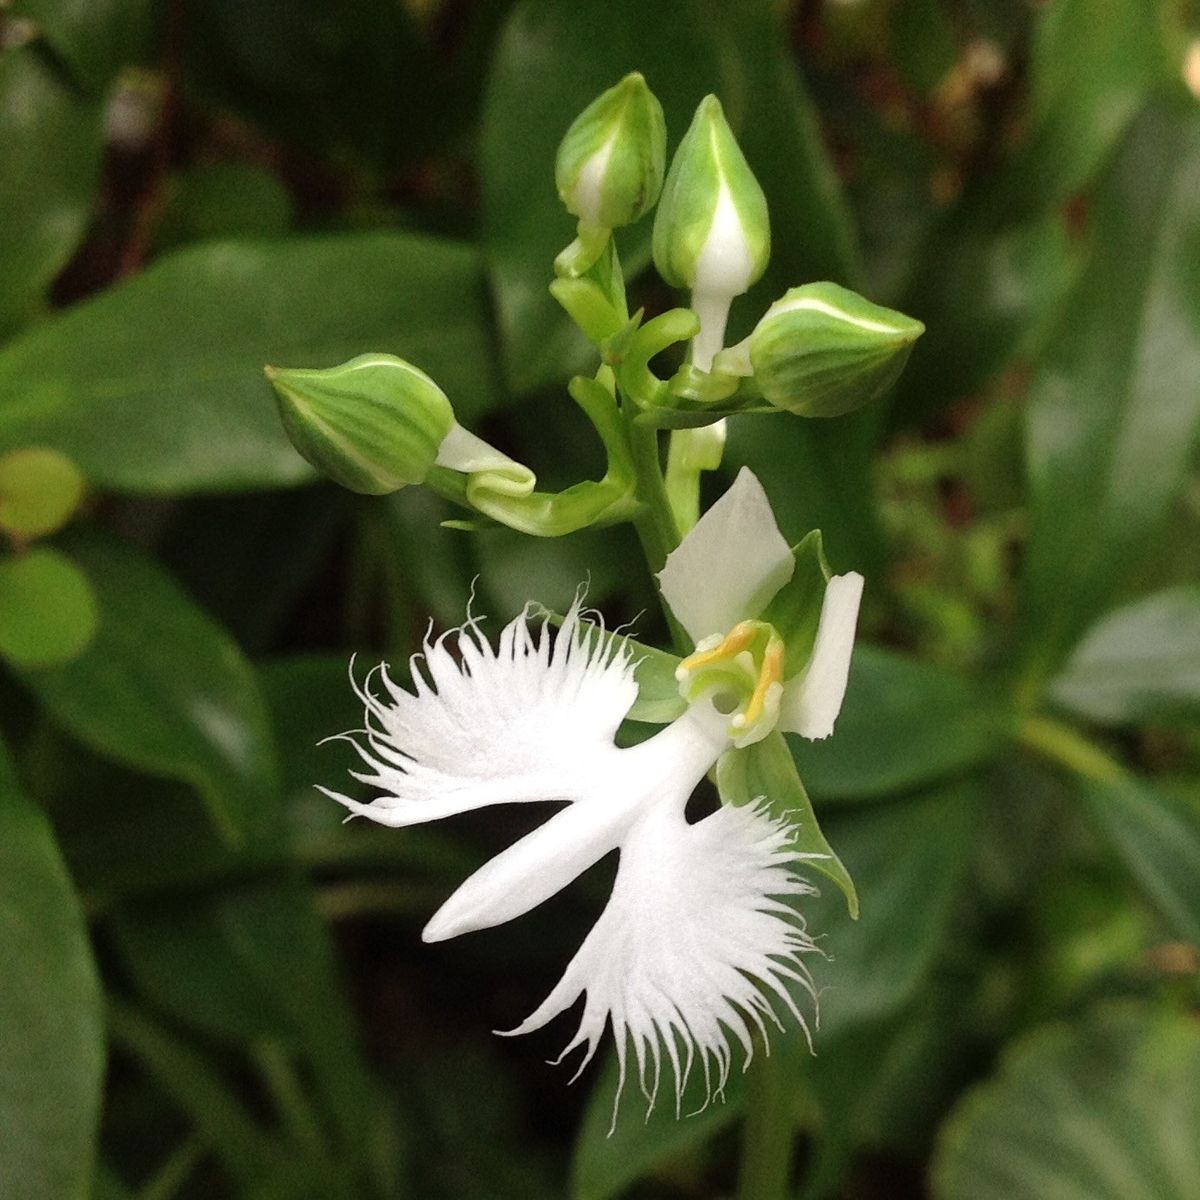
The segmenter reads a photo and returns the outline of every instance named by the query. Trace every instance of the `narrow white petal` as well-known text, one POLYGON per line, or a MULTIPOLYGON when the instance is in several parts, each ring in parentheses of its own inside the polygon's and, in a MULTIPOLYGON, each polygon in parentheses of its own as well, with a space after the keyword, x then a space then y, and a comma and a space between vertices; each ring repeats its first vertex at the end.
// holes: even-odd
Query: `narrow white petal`
POLYGON ((579 764, 580 792, 576 801, 478 869, 449 898, 427 924, 422 937, 429 943, 500 924, 523 914, 559 891, 619 844, 650 802, 666 793, 678 795, 681 811, 691 791, 727 746, 726 720, 707 703, 694 705, 688 713, 645 742, 624 751, 611 745, 579 764))
POLYGON ((811 739, 822 739, 831 735, 845 695, 864 580, 857 572, 830 578, 824 597, 813 652, 804 671, 786 684, 781 702, 779 727, 811 739))
POLYGON ((594 776, 593 763, 614 751, 614 733, 636 696, 637 688, 628 655, 583 629, 575 603, 555 636, 545 621, 532 625, 524 614, 503 628, 495 650, 484 639, 477 620, 425 644, 424 653, 412 659, 413 691, 407 691, 392 680, 385 667, 376 668, 357 689, 365 707, 365 729, 342 736, 354 745, 367 770, 351 773, 381 793, 367 805, 330 793, 353 812, 392 826, 409 825, 504 801, 573 800, 594 776))
MULTIPOLYGON (((617 846, 631 818, 630 805, 608 805, 594 799, 572 804, 480 867, 444 902, 425 927, 422 936, 425 942, 436 942, 505 922, 525 913, 556 893, 617 846)), ((608 753, 615 757, 622 753, 614 748, 608 753)))
POLYGON ((772 897, 810 895, 812 889, 791 870, 799 855, 789 848, 789 830, 755 806, 725 807, 694 825, 687 824, 679 797, 668 795, 645 811, 622 839, 619 869, 609 903, 550 995, 512 1034, 533 1031, 572 1006, 583 992, 587 996, 579 1029, 566 1050, 584 1046, 587 1059, 594 1053, 608 1021, 612 1024, 623 1081, 628 1044, 632 1042, 644 1090, 653 1097, 663 1047, 675 1071, 676 1103, 698 1058, 710 1089, 720 1093, 732 1065, 731 1037, 749 1057, 754 1029, 766 1030, 763 1015, 778 1024, 777 1006, 801 1016, 787 985, 794 981, 813 994, 800 955, 815 948, 798 914, 772 897))
POLYGON ((790 549, 778 528, 762 485, 748 468, 743 468, 725 494, 708 510, 668 558, 658 577, 663 596, 678 620, 697 643, 707 636, 725 633, 740 620, 756 617, 792 574, 795 565, 790 549))

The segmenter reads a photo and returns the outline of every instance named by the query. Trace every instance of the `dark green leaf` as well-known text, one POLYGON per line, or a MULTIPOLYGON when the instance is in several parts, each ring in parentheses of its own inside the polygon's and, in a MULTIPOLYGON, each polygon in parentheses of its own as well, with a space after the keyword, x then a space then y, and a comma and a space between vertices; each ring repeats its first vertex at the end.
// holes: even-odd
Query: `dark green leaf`
POLYGON ((862 887, 862 917, 852 922, 838 897, 824 895, 803 905, 809 929, 828 956, 825 960, 811 959, 809 965, 821 994, 820 1040, 832 1041, 847 1030, 894 1013, 914 995, 940 951, 970 862, 980 799, 976 782, 969 780, 943 787, 916 798, 826 818, 829 837, 862 887))
POLYGON ((13 14, 33 19, 55 52, 68 66, 78 85, 93 92, 102 90, 120 67, 136 61, 143 51, 152 27, 152 16, 157 0, 12 0, 13 14))
POLYGON ((271 828, 278 812, 278 783, 271 735, 254 675, 231 639, 190 602, 169 577, 134 552, 117 544, 77 535, 63 542, 93 582, 100 615, 100 629, 84 654, 63 667, 25 672, 24 677, 59 724, 96 751, 149 772, 189 782, 203 794, 215 825, 233 842, 271 828))
POLYGON ((851 876, 822 833, 808 797, 782 735, 776 732, 746 748, 727 751, 717 763, 717 779, 722 801, 740 806, 765 798, 768 810, 773 817, 785 820, 790 825, 792 848, 814 857, 805 866, 833 881, 843 893, 850 917, 858 918, 859 902, 851 876))
POLYGON ((962 1101, 943 1130, 933 1167, 933 1194, 937 1200, 1175 1200, 1189 1200, 1200 1191, 1200 1031, 1189 1017, 1131 1006, 1103 1009, 1075 1026, 1051 1026, 1027 1036, 1007 1053, 996 1076, 962 1101))
POLYGON ((98 183, 102 148, 101 104, 77 94, 32 47, 0 53, 0 199, 0 337, 16 327, 38 303, 81 239, 90 212, 93 193, 98 183))
POLYGON ((357 1048, 357 1040, 334 965, 327 933, 317 916, 308 884, 292 876, 274 876, 218 891, 127 906, 112 919, 118 947, 141 992, 159 1008, 203 1032, 251 1047, 271 1041, 286 1057, 299 1059, 315 1077, 326 1130, 336 1130, 344 1146, 363 1148, 370 1139, 370 1087, 357 1048))
MULTIPOLYGON (((606 1200, 623 1194, 629 1185, 665 1161, 688 1151, 737 1119, 746 1101, 743 1073, 734 1066, 723 1097, 706 1104, 705 1074, 697 1068, 692 1071, 677 1117, 671 1095, 660 1096, 659 1102, 648 1115, 643 1112, 640 1094, 630 1095, 627 1087, 615 1125, 612 1114, 618 1078, 614 1056, 594 1085, 575 1145, 571 1171, 570 1200, 606 1200)), ((663 1093, 670 1092, 671 1084, 669 1077, 662 1086, 663 1093)))
POLYGON ((1030 691, 1041 686, 1080 634, 1137 569, 1183 483, 1200 426, 1200 268, 1196 232, 1200 224, 1200 113, 1190 100, 1156 104, 1139 119, 1097 194, 1090 230, 1091 255, 1032 386, 1027 423, 1027 450, 1033 514, 1026 559, 1023 652, 1030 691))
POLYGON ((1175 708, 1200 708, 1200 588, 1181 586, 1147 597, 1112 612, 1094 626, 1075 649, 1064 668, 1050 683, 1050 697, 1054 702, 1094 720, 1109 723, 1133 723, 1175 708))
POLYGON ((0 1125, 0 1178, 6 1200, 84 1200, 88 1196, 105 1058, 100 992, 82 912, 45 815, 22 794, 4 746, 0 744, 0 964, 0 1125))
POLYGON ((1176 935, 1200 946, 1200 813, 1200 794, 1174 795, 1131 778, 1119 777, 1108 780, 1080 779, 1078 785, 1088 811, 1113 844, 1126 865, 1176 935))
POLYGON ((282 431, 263 365, 332 366, 362 351, 398 352, 437 378, 466 422, 488 408, 495 396, 478 256, 466 245, 414 235, 365 234, 275 243, 223 243, 199 247, 168 257, 131 281, 37 328, 0 352, 0 447, 36 441, 63 450, 100 486, 129 491, 178 492, 289 485, 312 476, 282 431))
POLYGON ((1173 69, 1165 52, 1163 16, 1142 0, 1065 0, 1042 8, 1033 31, 1026 135, 995 190, 1014 221, 1067 200, 1090 180, 1120 140, 1154 88, 1172 77, 1173 69))
POLYGON ((861 645, 855 650, 845 702, 832 737, 822 742, 791 738, 793 753, 804 781, 820 799, 841 801, 870 798, 922 786, 985 761, 1002 749, 1010 723, 1003 710, 960 676, 933 665, 906 658, 881 648, 861 645))
POLYGON ((83 652, 96 631, 97 615, 95 598, 86 576, 75 563, 56 549, 39 546, 20 555, 0 560, 0 655, 17 667, 34 668, 69 662, 83 652))

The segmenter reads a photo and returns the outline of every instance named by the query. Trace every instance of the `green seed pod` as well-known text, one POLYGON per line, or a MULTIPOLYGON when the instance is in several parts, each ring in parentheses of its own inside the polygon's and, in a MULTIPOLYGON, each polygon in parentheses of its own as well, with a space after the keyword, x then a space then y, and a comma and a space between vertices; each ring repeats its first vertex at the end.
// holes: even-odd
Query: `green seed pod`
POLYGON ((387 354, 366 354, 330 369, 265 369, 276 392, 279 410, 286 432, 301 455, 336 482, 354 492, 377 495, 422 482, 435 462, 440 445, 455 423, 452 407, 444 393, 426 374, 405 361, 387 354))
POLYGON ((917 338, 925 331, 922 323, 897 312, 871 303, 855 293, 833 283, 822 282, 791 289, 768 309, 749 339, 750 359, 759 388, 772 405, 806 417, 834 417, 853 411, 878 397, 896 381, 917 338))
POLYGON ((660 275, 669 285, 731 297, 742 294, 764 273, 771 249, 766 199, 730 129, 718 99, 710 94, 701 102, 671 164, 655 219, 653 234, 653 258, 660 275))
POLYGON ((662 108, 640 73, 632 72, 593 101, 572 123, 558 149, 555 171, 557 190, 566 208, 586 226, 613 229, 639 220, 657 201, 664 176, 666 131, 662 108))

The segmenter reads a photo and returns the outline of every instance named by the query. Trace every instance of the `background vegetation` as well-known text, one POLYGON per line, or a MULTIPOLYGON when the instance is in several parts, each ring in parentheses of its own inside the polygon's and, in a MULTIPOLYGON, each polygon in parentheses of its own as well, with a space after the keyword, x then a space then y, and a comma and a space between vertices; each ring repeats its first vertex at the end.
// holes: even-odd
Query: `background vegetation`
MULTIPOLYGON (((421 923, 459 878, 529 826, 508 810, 400 832, 351 824, 311 784, 342 785, 349 752, 315 742, 358 721, 345 673, 350 650, 403 663, 427 625, 458 623, 474 578, 479 610, 507 620, 529 596, 560 605, 589 573, 593 602, 653 640, 655 609, 626 528, 539 544, 498 529, 471 534, 439 528, 443 504, 418 488, 368 501, 317 483, 281 433, 262 364, 326 366, 371 349, 403 354, 440 380, 461 416, 556 487, 599 467, 562 385, 584 351, 545 289, 572 226, 553 193, 553 149, 575 113, 628 70, 640 69, 663 102, 673 144, 702 95, 717 91, 770 201, 776 251, 769 274, 734 312, 735 335, 790 284, 833 278, 928 324, 896 393, 870 411, 828 422, 763 416, 732 425, 726 471, 748 462, 766 483, 788 536, 820 525, 833 567, 868 576, 865 634, 836 738, 794 749, 829 836, 857 878, 863 918, 851 925, 836 894, 811 905, 829 952, 817 1057, 792 1044, 798 1198, 1191 1200, 1200 1195, 1200 728, 1200 104, 1200 14, 1186 0, 863 0, 859 3, 594 0, 12 0, 0 6, 0 523, 10 530, 0 566, 0 1192, 7 1200, 404 1197, 432 1200, 718 1196, 733 1191, 742 1090, 686 1122, 630 1106, 606 1141, 610 1073, 595 1069, 573 1088, 544 1062, 563 1037, 496 1040, 544 995, 604 898, 604 873, 512 927, 431 948, 418 943, 421 923), (87 479, 84 501, 64 530, 43 538, 12 531, 13 449, 57 448, 87 479)), ((622 240, 626 261, 648 262, 649 221, 622 240)), ((661 310, 674 299, 647 277, 640 299, 661 310)))

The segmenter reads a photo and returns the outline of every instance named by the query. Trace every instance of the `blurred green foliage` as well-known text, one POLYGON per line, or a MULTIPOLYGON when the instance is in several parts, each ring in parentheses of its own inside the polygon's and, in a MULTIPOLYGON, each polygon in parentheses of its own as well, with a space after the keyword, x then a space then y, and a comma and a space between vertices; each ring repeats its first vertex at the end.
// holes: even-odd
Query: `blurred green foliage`
MULTIPOLYGON (((525 828, 509 811, 401 833, 349 827, 311 784, 341 780, 349 755, 315 742, 359 720, 345 674, 350 650, 403 663, 428 623, 458 623, 473 586, 478 610, 506 620, 531 596, 561 610, 580 581, 614 622, 654 607, 625 528, 545 542, 438 528, 446 506, 416 489, 369 501, 317 484, 282 432, 261 365, 329 366, 366 350, 403 354, 439 380, 460 415, 556 488, 601 468, 563 385, 587 350, 547 292, 553 256, 572 236, 552 183, 555 145, 578 110, 630 70, 641 70, 663 103, 672 145, 705 92, 717 92, 770 204, 775 250, 768 276, 733 308, 734 337, 789 286, 827 278, 922 319, 928 328, 894 394, 850 419, 742 418, 731 421, 728 470, 749 462, 766 485, 789 539, 820 526, 831 564, 868 574, 867 631, 835 738, 792 748, 798 770, 861 895, 857 924, 829 885, 808 918, 828 952, 817 1054, 784 1039, 800 1198, 1195 1200, 1200 922, 1200 14, 1188 0, 872 0, 722 5, 704 0, 412 0, 14 0, 0 8, 0 454, 50 447, 82 471, 65 528, 4 525, 0 565, 0 1194, 7 1200, 402 1197, 430 1200, 715 1196, 731 1189, 744 1087, 690 1120, 628 1106, 609 1140, 612 1069, 595 1070, 574 1089, 540 1061, 556 1044, 496 1042, 542 995, 601 900, 600 879, 507 930, 445 949, 420 946, 419 925, 455 880, 525 828)), ((657 312, 673 301, 647 274, 649 222, 619 234, 638 302, 657 312)))

